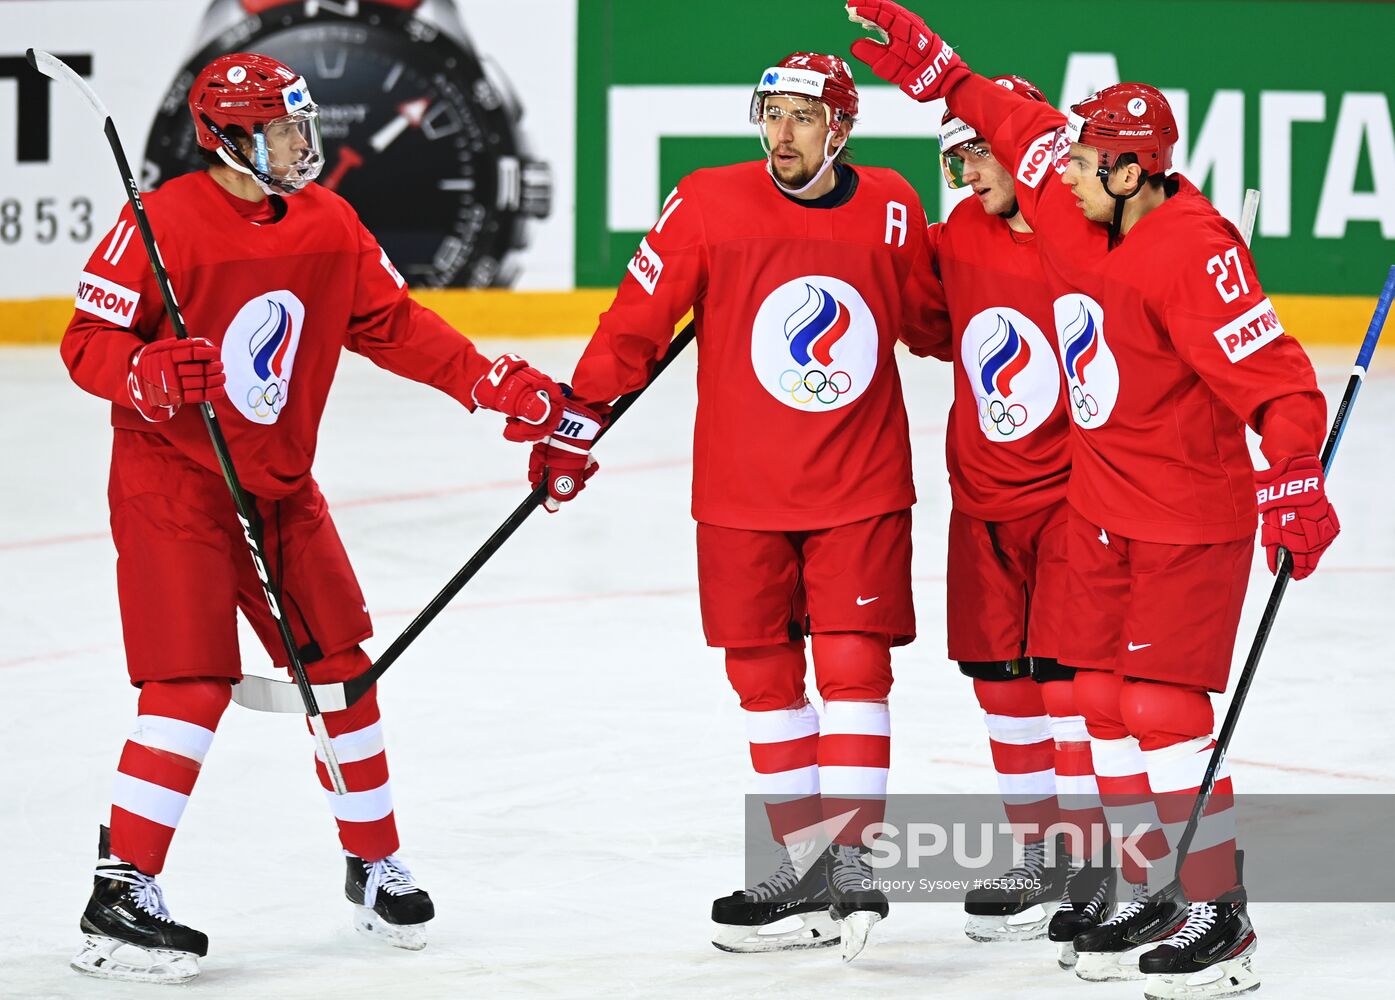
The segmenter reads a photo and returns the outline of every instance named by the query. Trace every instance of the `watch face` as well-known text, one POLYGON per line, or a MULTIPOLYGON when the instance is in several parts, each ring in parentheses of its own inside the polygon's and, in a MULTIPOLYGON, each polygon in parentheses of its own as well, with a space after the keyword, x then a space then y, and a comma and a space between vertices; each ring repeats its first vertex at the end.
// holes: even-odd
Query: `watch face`
POLYGON ((510 281, 499 265, 508 251, 520 245, 524 215, 546 215, 546 195, 528 187, 524 173, 546 169, 522 158, 510 106, 473 54, 408 12, 375 8, 352 20, 319 5, 292 4, 243 23, 194 57, 174 82, 153 125, 146 151, 146 187, 201 166, 187 104, 187 91, 198 69, 227 51, 255 51, 281 60, 306 78, 319 109, 326 161, 318 183, 339 193, 350 202, 410 284, 429 287, 497 285, 510 281))

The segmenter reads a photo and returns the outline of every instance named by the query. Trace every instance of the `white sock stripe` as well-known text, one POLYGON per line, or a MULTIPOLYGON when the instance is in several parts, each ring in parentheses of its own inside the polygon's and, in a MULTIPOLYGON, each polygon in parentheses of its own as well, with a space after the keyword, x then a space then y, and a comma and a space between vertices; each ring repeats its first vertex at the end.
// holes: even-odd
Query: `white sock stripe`
MULTIPOLYGON (((380 722, 376 722, 362 729, 332 737, 330 742, 338 761, 342 764, 357 762, 369 759, 384 752, 384 741, 380 722)), ((323 758, 316 747, 316 758, 323 763, 323 758)))
POLYGON ((1108 822, 1112 825, 1117 825, 1125 831, 1130 831, 1137 827, 1158 828, 1160 824, 1155 807, 1151 801, 1127 805, 1115 805, 1105 804, 1103 808, 1108 822))
POLYGON ((113 804, 131 813, 167 827, 176 828, 188 801, 187 795, 118 771, 115 778, 112 800, 113 804))
POLYGON ((1091 738, 1091 749, 1094 772, 1099 777, 1125 777, 1146 773, 1146 763, 1136 739, 1132 737, 1125 737, 1121 739, 1111 740, 1091 738))
POLYGON ((745 711, 747 737, 749 742, 762 744, 783 742, 818 734, 820 730, 819 715, 812 705, 806 704, 800 708, 768 711, 745 711))
POLYGON ((207 728, 181 720, 155 715, 138 715, 136 728, 129 737, 130 741, 154 750, 166 752, 184 757, 201 765, 210 747, 215 734, 207 728))
POLYGON ((392 799, 390 780, 377 788, 365 791, 349 792, 343 795, 336 795, 332 790, 324 790, 335 819, 351 822, 372 822, 383 819, 392 812, 392 799))
POLYGON ((889 706, 884 702, 830 701, 825 703, 822 734, 846 734, 890 737, 890 719, 889 706))
POLYGON ((1089 742, 1089 736, 1083 716, 1072 716, 1070 717, 1051 717, 1051 729, 1054 739, 1059 743, 1082 742, 1089 742))
POLYGON ((819 771, 819 781, 821 792, 825 795, 855 797, 879 796, 886 795, 888 769, 876 767, 836 766, 820 766, 819 771))
POLYGON ((818 794, 820 790, 819 768, 815 764, 800 768, 767 774, 757 773, 755 784, 757 794, 766 795, 793 796, 818 794))
MULTIPOLYGON (((1233 809, 1228 808, 1216 813, 1204 816, 1199 823, 1196 834, 1189 850, 1193 853, 1235 840, 1236 835, 1235 814, 1233 809)), ((1166 833, 1169 843, 1175 847, 1185 827, 1185 822, 1168 825, 1166 833)))
POLYGON ((1055 779, 1055 787, 1058 795, 1067 796, 1098 796, 1098 784, 1094 775, 1063 775, 1056 772, 1055 779))
POLYGON ((1004 799, 1019 798, 1026 802, 1038 801, 1056 795, 1056 774, 1053 768, 1039 771, 1023 773, 998 773, 998 784, 1000 793, 1004 799))
MULTIPOLYGON (((1150 788, 1155 793, 1176 792, 1198 787, 1204 775, 1211 753, 1209 746, 1211 737, 1202 737, 1157 750, 1144 753, 1150 788)), ((1228 776, 1228 770, 1224 762, 1217 776, 1217 780, 1228 776)))
POLYGON ((997 742, 1012 745, 1031 745, 1047 741, 1052 739, 1052 730, 1049 716, 1015 717, 989 713, 985 713, 985 721, 990 738, 997 742))

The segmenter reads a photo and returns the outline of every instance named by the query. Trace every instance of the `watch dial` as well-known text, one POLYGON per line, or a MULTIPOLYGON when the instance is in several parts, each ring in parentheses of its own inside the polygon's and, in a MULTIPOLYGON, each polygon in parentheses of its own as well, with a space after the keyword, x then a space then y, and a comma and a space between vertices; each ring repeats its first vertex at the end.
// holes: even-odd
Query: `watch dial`
POLYGON ((404 11, 367 15, 352 21, 318 7, 312 18, 299 3, 262 18, 262 29, 227 48, 216 42, 195 57, 175 81, 153 127, 147 149, 148 185, 201 165, 186 104, 189 85, 198 69, 224 51, 249 50, 275 57, 305 76, 319 109, 327 161, 318 182, 347 198, 412 286, 489 286, 509 280, 500 270, 500 259, 516 245, 521 226, 522 166, 508 107, 474 55, 404 11))

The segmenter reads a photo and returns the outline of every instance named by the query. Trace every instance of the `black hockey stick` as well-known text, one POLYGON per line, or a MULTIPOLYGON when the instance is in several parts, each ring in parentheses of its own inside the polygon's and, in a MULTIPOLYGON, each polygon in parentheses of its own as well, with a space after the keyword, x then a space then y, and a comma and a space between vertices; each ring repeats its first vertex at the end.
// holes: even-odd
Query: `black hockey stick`
MULTIPOLYGON (((288 622, 282 615, 279 598, 280 590, 263 555, 263 540, 259 520, 252 500, 241 486, 212 403, 206 401, 198 405, 223 475, 236 507, 238 518, 270 611, 277 624, 299 697, 297 709, 306 715, 336 794, 345 794, 347 789, 312 687, 309 682, 288 622)), ((140 192, 126 157, 113 119, 93 89, 63 61, 45 51, 29 48, 25 54, 31 67, 52 79, 68 83, 78 90, 103 123, 103 130, 114 155, 141 238, 155 275, 165 309, 177 339, 188 339, 189 335, 145 211, 140 192)))
MULTIPOLYGON (((1225 760, 1229 746, 1292 573, 1292 557, 1282 548, 1278 552, 1276 578, 1245 663, 1238 679, 1234 695, 1218 735, 1187 824, 1177 846, 1177 869, 1179 873, 1188 854, 1203 814, 1213 792, 1217 774, 1225 760)), ((1391 266, 1323 449, 1321 459, 1325 477, 1329 472, 1359 391, 1363 383, 1395 294, 1395 266, 1391 266)))
MULTIPOLYGON (((353 704, 377 682, 426 628, 540 505, 547 495, 546 484, 536 486, 455 575, 365 672, 342 683, 315 685, 316 695, 329 710, 339 710, 353 704)), ((234 688, 233 698, 242 706, 256 711, 297 712, 289 682, 249 674, 234 688)), ((691 321, 672 340, 665 354, 657 363, 648 384, 619 398, 595 441, 601 439, 696 336, 695 325, 691 321)))

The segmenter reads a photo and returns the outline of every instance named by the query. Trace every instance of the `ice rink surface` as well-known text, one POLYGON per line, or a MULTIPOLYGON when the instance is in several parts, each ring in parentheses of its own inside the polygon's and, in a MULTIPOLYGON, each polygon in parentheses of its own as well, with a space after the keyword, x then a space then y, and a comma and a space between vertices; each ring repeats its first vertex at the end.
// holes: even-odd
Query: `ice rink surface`
MULTIPOLYGON (((535 515, 385 679, 380 695, 405 858, 438 903, 427 951, 415 955, 376 945, 352 932, 334 826, 312 771, 310 741, 299 719, 229 708, 161 878, 175 917, 209 933, 212 950, 190 992, 202 997, 612 997, 1139 998, 1141 984, 1088 985, 1057 969, 1048 943, 977 945, 964 938, 956 905, 896 905, 861 958, 844 968, 835 950, 768 956, 723 955, 709 945, 709 903, 741 885, 741 801, 750 769, 741 719, 718 652, 704 647, 698 615, 688 477, 695 358, 690 350, 597 450, 604 468, 583 497, 557 516, 535 515)), ((0 350, 3 516, 0 520, 0 690, 9 713, 0 731, 0 837, 8 886, 0 917, 0 997, 153 997, 160 989, 89 981, 68 970, 119 750, 134 721, 135 691, 125 682, 105 496, 109 443, 106 405, 70 385, 55 348, 0 350)), ((1230 758, 1238 791, 1395 793, 1389 627, 1395 600, 1395 537, 1388 514, 1392 485, 1386 430, 1395 419, 1395 359, 1379 353, 1335 467, 1330 490, 1345 529, 1313 579, 1291 586, 1230 758)), ((468 415, 446 397, 346 356, 325 417, 316 470, 375 616, 377 654, 523 497, 527 450, 502 441, 496 414, 468 415)), ((944 537, 949 507, 941 444, 951 378, 945 365, 902 358, 921 498, 916 510, 918 641, 894 657, 892 792, 993 792, 985 735, 970 685, 943 656, 944 537)), ((1395 905, 1253 905, 1263 998, 1388 997, 1395 905)), ((578 340, 481 343, 486 352, 517 348, 538 366, 565 377, 583 344, 578 340)), ((1328 401, 1340 397, 1354 348, 1315 355, 1328 401)), ((1257 562, 1236 659, 1247 647, 1270 584, 1257 562)), ((243 664, 264 672, 265 654, 251 641, 243 645, 243 664)))

